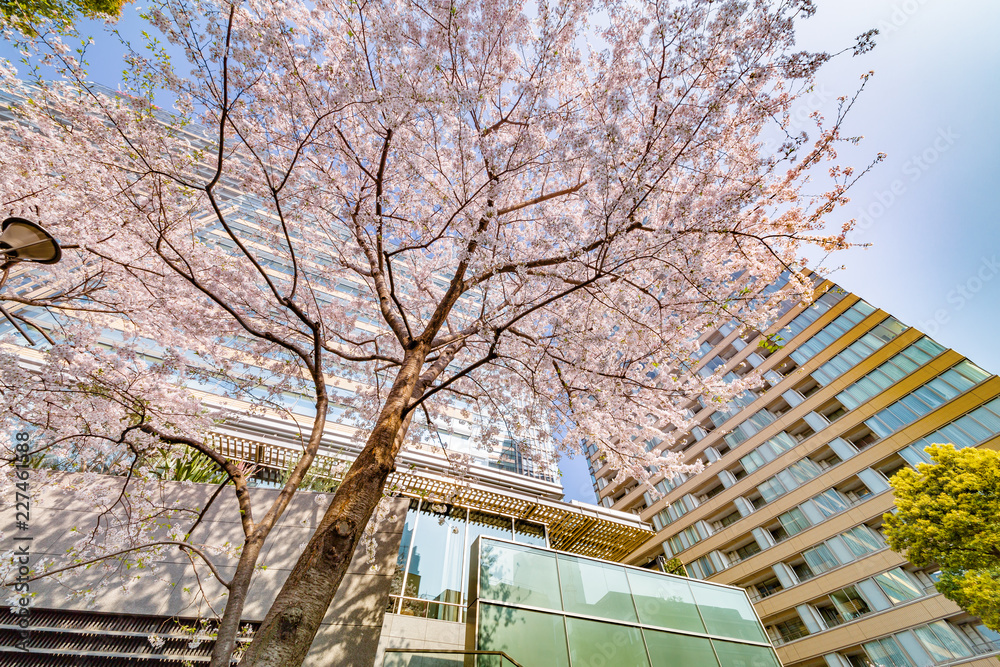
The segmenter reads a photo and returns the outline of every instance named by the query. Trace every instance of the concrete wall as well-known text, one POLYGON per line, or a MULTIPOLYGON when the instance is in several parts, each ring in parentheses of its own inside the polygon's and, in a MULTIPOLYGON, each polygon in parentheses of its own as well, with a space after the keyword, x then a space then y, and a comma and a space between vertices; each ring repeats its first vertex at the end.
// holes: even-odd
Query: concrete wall
POLYGON ((466 650, 466 623, 461 623, 394 614, 386 614, 378 646, 374 667, 381 667, 384 659, 384 652, 386 648, 466 650))
MULTIPOLYGON (((360 545, 304 664, 314 667, 333 665, 368 667, 373 665, 407 508, 408 499, 393 499, 390 518, 383 522, 378 533, 377 571, 371 571, 364 547, 360 545)), ((224 587, 214 579, 206 566, 198 566, 199 579, 194 576, 190 561, 179 549, 171 547, 156 559, 155 574, 143 576, 127 595, 119 588, 105 589, 90 606, 83 600, 67 600, 67 588, 58 582, 43 579, 33 583, 34 608, 189 618, 212 616, 210 607, 192 593, 201 588, 219 613, 225 605, 224 587)), ((0 525, 9 546, 13 536, 32 536, 32 566, 42 558, 57 558, 84 533, 96 527, 101 512, 70 486, 84 481, 81 475, 57 474, 44 483, 44 471, 32 471, 30 524, 28 531, 16 530, 12 499, 5 499, 0 525)), ((247 621, 261 621, 331 499, 330 493, 322 504, 316 502, 317 493, 298 492, 266 542, 259 562, 263 567, 254 576, 243 617, 247 621)), ((232 487, 220 494, 192 536, 191 542, 242 544, 243 535, 232 487)), ((205 507, 216 486, 168 482, 159 490, 165 506, 205 507)), ((97 582, 100 567, 69 572, 63 580, 75 588, 86 588, 97 582)), ((251 491, 255 516, 263 515, 277 491, 258 489, 251 491)), ((235 572, 236 559, 221 553, 212 557, 222 575, 228 579, 235 572)), ((98 477, 92 482, 110 489, 120 487, 123 478, 98 477)), ((176 524, 189 527, 191 518, 176 524)))

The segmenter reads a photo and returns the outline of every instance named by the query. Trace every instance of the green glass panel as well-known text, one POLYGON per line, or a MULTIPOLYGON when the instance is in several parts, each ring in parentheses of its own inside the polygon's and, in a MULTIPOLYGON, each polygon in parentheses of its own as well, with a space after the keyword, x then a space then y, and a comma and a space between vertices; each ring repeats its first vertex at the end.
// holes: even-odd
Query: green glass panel
POLYGON ((713 644, 721 667, 781 667, 772 648, 756 646, 713 640, 713 644))
POLYGON ((738 639, 767 642, 767 639, 746 594, 743 590, 703 584, 693 581, 690 582, 696 602, 709 634, 738 639))
POLYGON ((524 667, 569 667, 565 630, 562 616, 479 603, 478 649, 486 651, 502 651, 524 667))
POLYGON ((567 617, 566 622, 569 640, 571 661, 574 667, 649 667, 641 632, 638 628, 567 617))
MULTIPOLYGON (((471 546, 479 536, 496 537, 508 540, 513 538, 511 518, 470 510, 467 528, 467 545, 471 546)), ((462 573, 463 581, 470 581, 469 563, 467 558, 462 573)), ((468 602, 467 590, 462 602, 468 602)))
POLYGON ((524 546, 482 539, 480 543, 480 574, 479 595, 481 600, 492 600, 513 604, 557 610, 561 609, 555 554, 524 546))
POLYGON ((558 564, 564 611, 609 619, 638 622, 624 568, 611 564, 576 558, 571 556, 558 555, 558 564))
POLYGON ((647 630, 643 630, 643 635, 645 639, 652 667, 679 667, 683 666, 712 667, 718 667, 719 664, 715 657, 710 640, 704 638, 647 630))
POLYGON ((658 627, 696 632, 706 632, 688 582, 682 579, 653 573, 629 569, 627 575, 641 623, 658 627))

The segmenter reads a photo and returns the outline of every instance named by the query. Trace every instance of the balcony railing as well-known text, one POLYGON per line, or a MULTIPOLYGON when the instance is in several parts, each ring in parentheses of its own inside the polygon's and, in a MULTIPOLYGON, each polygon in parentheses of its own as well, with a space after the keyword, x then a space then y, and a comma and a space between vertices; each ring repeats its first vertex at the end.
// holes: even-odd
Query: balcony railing
POLYGON ((777 647, 807 636, 811 633, 809 631, 803 624, 803 626, 794 630, 781 632, 769 633, 769 638, 773 646, 777 647))
POLYGON ((985 655, 1000 652, 1000 641, 988 641, 984 640, 975 643, 972 647, 973 651, 978 655, 985 655))

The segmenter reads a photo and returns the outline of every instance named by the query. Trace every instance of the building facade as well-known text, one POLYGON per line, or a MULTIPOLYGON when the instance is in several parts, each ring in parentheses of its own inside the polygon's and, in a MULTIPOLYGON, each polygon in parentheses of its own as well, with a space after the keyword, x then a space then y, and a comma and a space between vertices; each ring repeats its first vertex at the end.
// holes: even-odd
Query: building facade
POLYGON ((613 473, 592 455, 590 462, 598 497, 604 506, 635 513, 653 524, 658 534, 624 560, 640 564, 657 555, 680 558, 692 577, 746 588, 785 667, 922 667, 957 664, 1000 665, 1000 636, 935 591, 936 568, 918 568, 887 547, 881 531, 882 516, 894 508, 888 480, 900 468, 930 460, 923 447, 947 441, 958 446, 1000 447, 1000 379, 829 281, 819 283, 813 304, 791 306, 765 334, 780 345, 761 346, 761 332, 745 332, 730 322, 700 336, 698 371, 707 374, 719 368, 736 378, 756 368, 764 372, 765 384, 721 407, 693 401, 689 412, 698 424, 676 442, 674 448, 709 465, 700 476, 651 479, 662 497, 656 498, 638 484, 612 484, 613 473))

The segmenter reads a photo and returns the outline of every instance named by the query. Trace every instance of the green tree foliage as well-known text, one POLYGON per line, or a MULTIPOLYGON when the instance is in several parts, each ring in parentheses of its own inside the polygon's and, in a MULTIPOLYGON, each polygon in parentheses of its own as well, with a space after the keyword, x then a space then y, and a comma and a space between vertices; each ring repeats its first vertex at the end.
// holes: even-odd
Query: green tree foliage
POLYGON ((918 465, 916 470, 906 468, 898 472, 891 481, 896 499, 897 513, 885 515, 885 531, 890 548, 903 553, 918 567, 937 562, 942 569, 942 578, 936 585, 939 591, 971 613, 978 615, 988 627, 1000 631, 1000 452, 971 448, 957 450, 949 444, 932 446, 927 449, 933 463, 918 465))
POLYGON ((668 560, 664 563, 664 568, 667 573, 687 577, 689 576, 684 565, 679 558, 674 557, 668 560))
POLYGON ((29 37, 37 35, 43 24, 59 32, 70 32, 74 24, 79 18, 95 18, 99 17, 118 18, 125 0, 0 0, 0 26, 11 27, 29 37))

